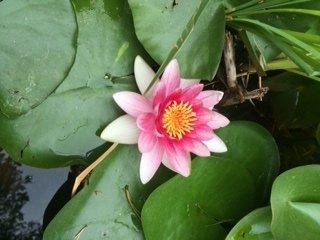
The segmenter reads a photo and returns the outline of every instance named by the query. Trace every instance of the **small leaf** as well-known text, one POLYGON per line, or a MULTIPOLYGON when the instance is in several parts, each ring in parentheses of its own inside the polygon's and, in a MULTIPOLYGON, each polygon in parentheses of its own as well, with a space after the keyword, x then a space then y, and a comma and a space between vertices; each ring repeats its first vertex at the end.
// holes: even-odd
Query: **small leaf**
POLYGON ((272 216, 270 207, 266 207, 258 209, 253 211, 240 220, 233 228, 230 232, 226 238, 226 240, 272 240, 274 239, 271 232, 271 220, 272 216))

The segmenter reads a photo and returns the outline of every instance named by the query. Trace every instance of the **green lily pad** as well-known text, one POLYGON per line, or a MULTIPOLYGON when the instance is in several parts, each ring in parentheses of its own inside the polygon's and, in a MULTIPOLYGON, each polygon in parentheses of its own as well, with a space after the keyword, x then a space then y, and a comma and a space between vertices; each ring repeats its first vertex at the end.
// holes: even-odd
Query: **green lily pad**
POLYGON ((233 228, 230 232, 226 238, 226 240, 272 240, 274 239, 271 232, 271 220, 272 216, 270 207, 266 207, 258 209, 253 211, 240 220, 233 228))
POLYGON ((77 53, 74 64, 67 77, 59 86, 46 100, 26 114, 14 119, 8 119, 5 115, 0 115, 0 144, 10 155, 14 160, 37 167, 58 167, 81 163, 87 163, 93 160, 100 151, 98 149, 105 144, 99 137, 101 130, 109 123, 121 114, 119 109, 114 102, 112 98, 113 93, 123 90, 136 90, 134 77, 128 75, 133 74, 133 63, 135 56, 144 52, 135 36, 129 7, 125 0, 117 1, 92 1, 86 0, 84 1, 74 1, 78 26, 77 53))
POLYGON ((74 197, 70 200, 49 224, 44 233, 43 240, 67 240, 71 239, 84 240, 111 239, 124 239, 137 240, 144 239, 139 221, 139 212, 145 200, 154 187, 166 178, 164 173, 157 173, 156 178, 146 185, 141 184, 139 177, 139 164, 141 155, 138 151, 136 146, 118 146, 93 172, 85 187, 74 197))
POLYGON ((176 176, 156 189, 149 197, 143 207, 142 214, 142 223, 144 232, 147 239, 153 240, 164 239, 171 240, 182 239, 199 240, 212 239, 221 240, 225 237, 226 231, 221 223, 230 223, 240 218, 248 212, 255 206, 257 198, 254 182, 250 174, 241 164, 225 158, 215 157, 208 158, 197 158, 192 161, 192 174, 187 178, 180 176, 176 176))
POLYGON ((0 81, 0 111, 8 117, 15 117, 24 113, 37 106, 49 96, 61 83, 68 73, 74 61, 76 49, 75 44, 77 26, 72 6, 69 1, 59 0, 50 0, 46 1, 36 0, 28 0, 30 1, 18 0, 14 1, 7 0, 0 2, 0 81))
POLYGON ((189 1, 143 0, 128 0, 132 11, 136 33, 140 41, 151 56, 160 64, 165 61, 170 51, 176 47, 176 57, 180 64, 182 75, 185 78, 198 78, 211 80, 215 74, 219 65, 222 52, 224 39, 225 21, 224 8, 221 1, 210 1, 206 0, 201 2, 195 0, 189 1), (184 42, 181 48, 175 46, 178 40, 187 34, 187 38, 184 42), (190 19, 198 13, 200 14, 199 18, 190 19), (198 4, 204 5, 204 8, 200 8, 198 4), (192 23, 189 25, 191 19, 192 23))
POLYGON ((177 176, 162 185, 152 193, 143 207, 142 216, 143 228, 147 239, 157 240, 164 239, 224 239, 226 232, 225 227, 230 225, 256 207, 260 206, 269 195, 270 186, 279 168, 279 154, 273 138, 264 128, 255 123, 239 121, 233 122, 228 126, 218 131, 218 135, 225 141, 229 151, 217 157, 197 158, 193 160, 191 177, 185 178, 177 176))
POLYGON ((271 227, 275 239, 306 240, 314 240, 319 238, 320 234, 320 187, 319 183, 320 179, 320 165, 309 165, 306 166, 295 168, 285 172, 276 179, 272 188, 271 201, 273 216, 271 227))
POLYGON ((236 161, 243 165, 250 173, 255 180, 257 190, 260 196, 261 196, 259 204, 263 204, 269 197, 271 186, 278 173, 280 165, 279 151, 274 139, 268 131, 260 125, 253 122, 241 121, 235 121, 230 123, 227 127, 220 129, 217 133, 218 136, 224 140, 228 148, 228 152, 219 155, 236 161))
POLYGON ((124 89, 133 90, 132 83, 135 79, 131 79, 131 81, 126 83, 118 83, 102 89, 82 88, 54 95, 49 98, 43 103, 25 115, 23 115, 16 119, 12 120, 0 115, 0 140, 1 144, 11 157, 15 160, 31 166, 48 168, 66 166, 74 164, 84 164, 89 162, 95 155, 91 155, 98 147, 102 146, 105 142, 99 138, 99 133, 105 125, 120 115, 120 110, 115 105, 111 94, 124 89))

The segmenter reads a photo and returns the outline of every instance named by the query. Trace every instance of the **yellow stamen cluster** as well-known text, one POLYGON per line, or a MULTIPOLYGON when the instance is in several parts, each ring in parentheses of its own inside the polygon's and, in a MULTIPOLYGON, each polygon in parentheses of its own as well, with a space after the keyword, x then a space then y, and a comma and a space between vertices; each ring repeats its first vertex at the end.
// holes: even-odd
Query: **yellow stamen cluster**
POLYGON ((190 133, 194 128, 193 127, 197 118, 196 119, 196 114, 193 110, 192 107, 189 102, 183 102, 178 103, 174 100, 165 110, 163 116, 163 127, 168 135, 173 138, 175 138, 180 140, 186 133, 190 133))

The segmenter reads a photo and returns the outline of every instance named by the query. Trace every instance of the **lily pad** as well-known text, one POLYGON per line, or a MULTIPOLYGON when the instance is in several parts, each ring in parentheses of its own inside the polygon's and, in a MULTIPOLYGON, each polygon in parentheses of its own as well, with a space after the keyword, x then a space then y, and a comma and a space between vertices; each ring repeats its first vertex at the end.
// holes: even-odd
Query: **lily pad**
POLYGON ((258 209, 253 211, 240 220, 233 228, 230 232, 226 238, 226 240, 272 240, 274 239, 271 232, 271 220, 272 216, 270 207, 266 207, 258 209))
POLYGON ((279 153, 273 138, 264 128, 255 123, 240 121, 231 123, 216 133, 224 140, 228 148, 228 152, 219 155, 219 157, 197 158, 193 160, 191 177, 185 178, 177 176, 162 185, 152 193, 143 207, 142 216, 143 228, 147 239, 157 240, 164 239, 224 239, 226 232, 225 227, 230 225, 256 207, 261 206, 264 201, 269 198, 270 187, 278 171, 279 165, 279 153))
POLYGON ((99 152, 98 148, 103 146, 104 142, 99 137, 100 131, 120 114, 120 109, 113 103, 112 94, 118 91, 125 90, 136 90, 134 78, 129 75, 133 73, 133 63, 135 56, 144 52, 135 36, 129 7, 126 1, 105 1, 101 0, 93 1, 74 1, 78 26, 77 51, 75 62, 68 76, 60 85, 46 100, 26 114, 14 119, 8 119, 5 115, 0 115, 0 144, 10 155, 14 160, 37 167, 58 167, 80 163, 87 163, 93 160, 99 152))
POLYGON ((43 103, 28 113, 12 120, 0 115, 0 141, 2 146, 9 154, 15 160, 32 166, 48 168, 66 166, 74 164, 84 164, 89 162, 94 156, 92 152, 105 143, 99 136, 100 130, 108 123, 115 119, 120 114, 120 110, 116 108, 112 96, 113 93, 124 89, 133 90, 134 88, 132 83, 135 79, 129 79, 132 81, 125 83, 118 83, 102 89, 82 88, 69 91, 51 96, 43 103))
POLYGON ((43 240, 67 240, 71 239, 84 240, 111 239, 124 239, 137 240, 144 239, 139 222, 139 212, 145 200, 154 187, 162 181, 162 177, 166 179, 165 174, 157 173, 157 177, 145 186, 141 183, 139 177, 139 164, 141 155, 138 151, 136 146, 117 146, 117 148, 95 169, 85 187, 74 197, 70 200, 50 223, 45 231, 43 240))
POLYGON ((156 189, 150 196, 143 207, 142 214, 142 223, 144 232, 147 239, 154 240, 174 240, 178 239, 201 240, 212 239, 221 240, 225 238, 226 231, 222 223, 230 223, 240 218, 252 209, 256 205, 257 195, 255 189, 255 184, 249 172, 239 163, 225 158, 215 157, 208 158, 197 158, 192 161, 192 174, 187 178, 178 175, 156 189))
POLYGON ((271 227, 275 239, 283 239, 298 240, 302 239, 307 240, 314 240, 319 238, 320 234, 320 187, 319 183, 320 179, 320 165, 309 165, 306 166, 295 168, 285 172, 276 179, 272 188, 271 203, 273 217, 271 227))
POLYGON ((15 117, 24 113, 37 106, 49 96, 61 83, 68 73, 74 61, 76 50, 75 44, 77 27, 72 5, 70 1, 58 0, 50 0, 46 1, 38 0, 28 0, 30 1, 18 0, 13 1, 5 0, 0 3, 0 82, 0 111, 8 117, 15 117))
POLYGON ((230 123, 227 127, 220 129, 217 133, 218 136, 224 140, 228 148, 228 152, 219 155, 236 161, 245 167, 255 180, 257 192, 260 197, 260 204, 262 204, 269 199, 269 196, 272 183, 277 175, 280 167, 280 160, 278 148, 272 135, 264 128, 257 123, 245 121, 235 121, 230 123))
POLYGON ((223 48, 225 24, 225 17, 223 5, 221 1, 211 1, 207 0, 200 2, 196 0, 186 1, 146 0, 128 0, 133 14, 135 29, 138 38, 151 56, 160 64, 165 61, 168 55, 182 36, 187 35, 187 39, 184 42, 181 48, 176 47, 176 57, 180 63, 182 76, 185 78, 198 78, 211 80, 216 73, 220 60, 223 48), (199 18, 191 18, 198 13, 200 14, 199 18), (199 8, 200 4, 205 7, 199 8), (191 19, 191 24, 189 25, 191 19))

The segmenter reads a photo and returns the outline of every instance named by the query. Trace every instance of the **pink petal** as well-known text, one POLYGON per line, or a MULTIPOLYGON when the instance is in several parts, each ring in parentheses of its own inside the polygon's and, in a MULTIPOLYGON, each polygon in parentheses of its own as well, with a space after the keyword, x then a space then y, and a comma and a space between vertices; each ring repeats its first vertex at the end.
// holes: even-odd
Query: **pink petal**
POLYGON ((194 99, 192 98, 196 98, 203 89, 204 84, 194 84, 196 85, 192 85, 184 89, 183 90, 183 94, 182 92, 183 98, 182 100, 188 101, 194 99))
POLYGON ((115 101, 125 112, 134 117, 136 117, 141 114, 144 113, 153 111, 153 109, 150 103, 147 98, 139 94, 132 92, 124 91, 113 94, 113 97, 115 101))
POLYGON ((154 91, 152 100, 153 104, 153 106, 159 105, 166 97, 166 87, 164 83, 163 82, 159 82, 156 86, 154 91))
POLYGON ((211 109, 218 103, 219 103, 223 96, 223 92, 219 91, 211 90, 206 90, 208 91, 203 91, 198 95, 197 99, 201 100, 203 103, 203 107, 205 107, 211 109))
POLYGON ((137 119, 137 125, 140 130, 147 131, 151 131, 155 129, 155 117, 153 113, 144 113, 140 115, 139 115, 137 119))
POLYGON ((185 79, 181 78, 180 88, 181 86, 181 88, 185 88, 192 85, 197 84, 200 82, 200 79, 185 79))
POLYGON ((211 152, 222 153, 227 151, 227 148, 225 144, 218 136, 214 134, 213 138, 207 141, 203 141, 203 142, 208 148, 211 152))
POLYGON ((146 153, 151 151, 154 147, 157 142, 157 139, 154 133, 152 132, 141 132, 139 136, 138 143, 138 147, 140 152, 142 153, 146 153))
POLYGON ((210 110, 206 108, 201 107, 203 108, 200 108, 196 110, 197 124, 206 124, 210 121, 214 120, 214 115, 213 111, 210 110))
POLYGON ((205 125, 197 125, 196 124, 195 129, 189 134, 185 136, 198 140, 203 141, 212 139, 214 134, 213 133, 212 129, 209 126, 205 125))
POLYGON ((186 151, 191 152, 199 156, 205 157, 210 156, 210 152, 206 145, 205 145, 200 141, 195 140, 190 138, 186 138, 186 136, 182 141, 181 143, 183 147, 186 151))
POLYGON ((175 172, 176 172, 176 171, 171 164, 168 158, 166 153, 163 154, 162 164, 169 169, 175 172))
POLYGON ((171 165, 173 170, 178 173, 185 177, 188 177, 190 174, 191 162, 190 155, 187 151, 172 144, 167 144, 166 147, 166 153, 168 157, 170 165, 171 165))
POLYGON ((161 78, 161 80, 164 84, 166 87, 166 94, 168 95, 174 91, 175 89, 179 88, 180 84, 180 72, 178 63, 176 59, 172 60, 171 60, 167 67, 165 69, 163 74, 161 78))
POLYGON ((212 128, 212 129, 216 129, 227 126, 230 122, 228 118, 227 118, 221 114, 217 112, 213 112, 214 116, 213 115, 213 120, 212 120, 208 122, 208 126, 212 128))
POLYGON ((157 144, 151 152, 145 153, 142 154, 140 165, 140 178, 142 183, 145 184, 150 181, 151 177, 152 178, 159 167, 161 163, 163 156, 163 152, 164 154, 163 148, 159 145, 157 144))

